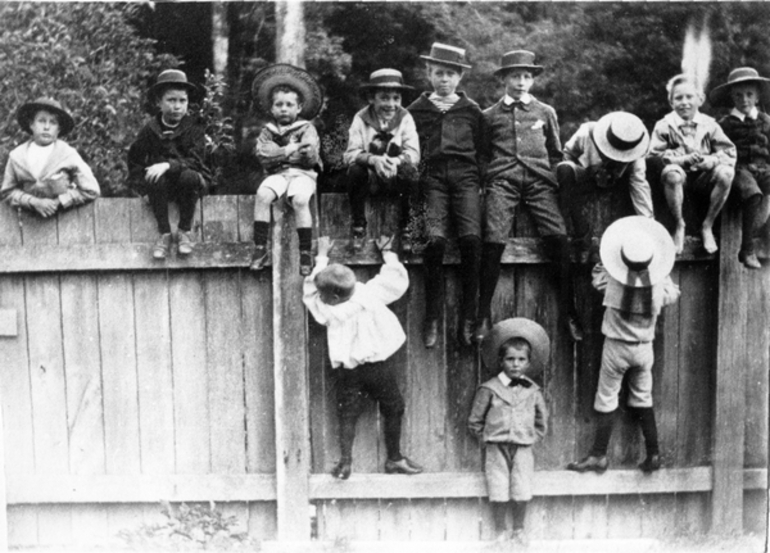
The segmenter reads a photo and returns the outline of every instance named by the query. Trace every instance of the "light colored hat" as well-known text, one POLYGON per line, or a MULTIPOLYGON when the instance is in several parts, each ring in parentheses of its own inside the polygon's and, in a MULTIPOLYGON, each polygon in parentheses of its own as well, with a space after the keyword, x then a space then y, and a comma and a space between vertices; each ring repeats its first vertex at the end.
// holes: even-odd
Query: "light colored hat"
POLYGON ((542 326, 530 319, 518 317, 506 319, 495 324, 481 343, 481 357, 486 367, 493 370, 497 368, 500 347, 508 340, 518 337, 525 339, 531 345, 530 368, 527 375, 532 378, 539 375, 547 364, 550 354, 550 339, 542 326))
POLYGON ((45 97, 41 97, 20 107, 17 112, 17 120, 22 129, 32 135, 31 124, 36 113, 41 110, 45 110, 56 114, 59 121, 59 136, 64 136, 70 132, 74 127, 74 121, 72 117, 62 106, 59 102, 54 99, 45 97))
POLYGON ((709 99, 712 105, 717 106, 732 106, 730 95, 730 90, 733 85, 753 83, 758 86, 762 102, 766 104, 770 102, 770 79, 759 76, 758 72, 754 68, 748 67, 742 67, 732 70, 728 76, 727 82, 714 88, 709 94, 709 99))
POLYGON ((526 69, 532 72, 533 75, 538 75, 544 70, 544 66, 535 64, 535 53, 525 50, 514 50, 503 54, 501 62, 501 67, 494 72, 495 76, 513 69, 526 69))
POLYGON ((360 86, 361 90, 383 89, 404 91, 407 90, 413 90, 414 88, 403 83, 403 76, 401 72, 395 69, 387 68, 382 68, 371 73, 368 82, 360 86))
POLYGON ((637 288, 649 286, 659 283, 668 276, 673 268, 676 256, 675 244, 665 227, 654 219, 642 216, 628 216, 620 219, 612 223, 603 234, 600 245, 600 257, 603 265, 612 278, 627 286, 637 288))
POLYGON ((307 71, 289 64, 273 64, 262 69, 256 74, 252 83, 252 95, 260 111, 265 114, 269 114, 272 106, 272 91, 277 86, 283 85, 297 90, 301 96, 302 106, 300 117, 309 120, 314 118, 320 111, 323 101, 323 95, 319 84, 307 71))
POLYGON ((420 55, 420 58, 432 62, 453 67, 457 67, 463 69, 468 69, 472 67, 466 62, 466 50, 461 48, 435 42, 431 47, 430 55, 420 55))
POLYGON ((182 71, 177 69, 168 69, 160 73, 155 84, 150 88, 150 97, 152 101, 156 101, 167 88, 181 88, 187 90, 191 102, 196 102, 202 99, 203 93, 200 87, 188 81, 186 74, 182 71))
POLYGON ((615 161, 630 163, 646 155, 649 148, 650 140, 649 134, 642 121, 635 115, 620 111, 607 114, 596 123, 592 131, 592 139, 597 147, 606 157, 615 161))

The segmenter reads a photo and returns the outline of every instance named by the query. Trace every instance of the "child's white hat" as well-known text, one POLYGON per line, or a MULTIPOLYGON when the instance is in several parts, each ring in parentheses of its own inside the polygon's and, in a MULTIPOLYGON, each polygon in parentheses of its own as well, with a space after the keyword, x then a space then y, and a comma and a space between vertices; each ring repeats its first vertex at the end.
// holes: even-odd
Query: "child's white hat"
POLYGON ((668 276, 673 268, 676 256, 675 244, 665 227, 654 219, 642 216, 628 216, 620 219, 612 223, 603 234, 600 245, 600 257, 603 265, 612 278, 627 286, 637 288, 651 286, 660 282, 668 276))
POLYGON ((288 64, 273 64, 262 69, 256 74, 252 83, 252 96, 258 108, 262 113, 269 114, 272 106, 272 92, 275 87, 282 85, 295 89, 301 96, 302 109, 299 115, 301 118, 309 120, 314 118, 320 110, 323 102, 323 95, 319 84, 306 70, 288 64))
POLYGON ((481 355, 483 363, 488 369, 493 370, 498 369, 498 360, 500 347, 510 339, 519 337, 524 339, 531 345, 530 362, 530 370, 526 373, 530 378, 538 376, 543 370, 548 361, 550 354, 550 340, 544 328, 533 320, 521 317, 506 319, 495 324, 481 343, 481 355))
POLYGON ((618 111, 607 114, 596 123, 591 133, 593 141, 602 154, 614 161, 630 163, 646 155, 649 148, 650 137, 642 121, 635 115, 625 112, 618 111))
POLYGON ((472 68, 466 61, 466 51, 465 49, 437 42, 434 42, 429 55, 420 55, 420 58, 430 62, 457 68, 461 70, 472 68))
POLYGON ((730 94, 731 87, 737 84, 743 84, 752 83, 758 86, 762 102, 766 104, 770 103, 770 79, 759 76, 758 72, 754 68, 748 67, 742 67, 732 70, 729 75, 727 82, 714 88, 709 94, 709 100, 713 106, 722 106, 731 107, 732 105, 730 94))

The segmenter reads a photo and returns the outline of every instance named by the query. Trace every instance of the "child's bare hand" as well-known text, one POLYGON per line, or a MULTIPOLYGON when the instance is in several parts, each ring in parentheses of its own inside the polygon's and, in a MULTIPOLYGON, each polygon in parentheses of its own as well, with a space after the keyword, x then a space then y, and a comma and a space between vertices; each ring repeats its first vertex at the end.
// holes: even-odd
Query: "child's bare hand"
POLYGON ((393 250, 392 249, 393 236, 382 235, 375 240, 375 244, 380 252, 393 250))
POLYGON ((699 161, 691 166, 692 169, 698 171, 707 171, 712 169, 716 166, 717 162, 716 158, 713 156, 705 156, 699 161))
POLYGON ((333 246, 335 242, 328 236, 320 236, 317 240, 317 247, 319 256, 327 257, 333 246))
POLYGON ((145 169, 145 180, 148 182, 153 183, 157 182, 159 178, 163 176, 164 173, 170 169, 170 164, 167 162, 160 162, 162 163, 157 163, 150 166, 145 169))
POLYGON ((389 179, 395 176, 396 169, 394 165, 387 160, 389 159, 384 156, 374 156, 374 167, 375 171, 380 178, 385 179, 389 179))
POLYGON ((45 218, 47 218, 55 214, 58 208, 59 204, 58 200, 49 199, 45 198, 35 198, 29 203, 35 210, 38 214, 45 218))

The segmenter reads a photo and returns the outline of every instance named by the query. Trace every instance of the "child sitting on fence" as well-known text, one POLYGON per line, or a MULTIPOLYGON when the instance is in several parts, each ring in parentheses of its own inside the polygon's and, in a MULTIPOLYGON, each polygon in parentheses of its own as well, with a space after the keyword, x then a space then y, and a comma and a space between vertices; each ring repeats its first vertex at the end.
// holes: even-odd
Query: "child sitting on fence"
POLYGON ((544 398, 533 377, 542 371, 549 358, 550 342, 545 330, 536 322, 523 318, 512 318, 497 323, 484 339, 481 345, 482 360, 487 368, 501 371, 496 376, 481 385, 477 390, 468 422, 469 431, 482 442, 485 448, 485 474, 498 542, 512 537, 518 545, 527 545, 524 527, 527 504, 532 499, 532 483, 534 472, 533 444, 544 437, 547 430, 547 410, 544 398), (507 512, 510 503, 513 513, 512 534, 507 522, 507 512))
POLYGON ((17 113, 17 120, 21 128, 31 135, 30 139, 11 151, 6 165, 3 183, 0 189, 0 199, 9 201, 12 206, 33 211, 44 217, 50 217, 59 210, 88 203, 100 195, 100 188, 91 170, 75 149, 59 138, 68 134, 74 128, 74 120, 58 101, 50 98, 40 98, 21 106, 17 113))
POLYGON ((676 221, 676 228, 673 236, 676 253, 681 254, 684 248, 685 226, 682 209, 685 185, 692 190, 709 194, 709 206, 701 228, 704 249, 709 253, 715 253, 718 248, 713 233, 713 225, 729 194, 734 175, 735 147, 715 120, 698 111, 704 97, 693 79, 685 75, 677 75, 668 81, 666 86, 669 102, 673 110, 656 123, 651 137, 650 156, 663 162, 661 178, 667 203, 676 221))
POLYGON ((161 260, 167 257, 171 247, 171 230, 168 207, 169 202, 176 202, 179 207, 179 219, 176 236, 178 253, 183 256, 191 254, 193 250, 191 231, 198 199, 211 181, 211 173, 205 162, 205 126, 201 117, 188 112, 189 105, 199 102, 203 96, 202 90, 196 85, 188 81, 185 73, 174 68, 162 72, 150 90, 150 101, 157 106, 158 111, 141 130, 128 151, 129 185, 140 194, 148 197, 160 235, 152 250, 152 258, 161 260))
POLYGON ((605 311, 601 330, 605 337, 598 385, 595 397, 596 430, 593 445, 588 456, 577 462, 570 463, 567 469, 580 472, 591 471, 602 473, 608 468, 607 451, 612 432, 621 384, 626 374, 629 388, 628 408, 634 419, 639 422, 645 440, 646 457, 639 467, 644 472, 651 472, 659 469, 661 465, 652 394, 653 381, 652 370, 654 359, 653 343, 657 319, 663 307, 676 301, 679 296, 679 289, 670 278, 676 255, 673 241, 665 228, 655 220, 640 215, 619 219, 610 225, 602 236, 600 247, 601 263, 596 265, 593 272, 593 286, 604 294, 605 311))
POLYGON ((770 79, 760 77, 755 69, 748 67, 741 67, 730 72, 727 83, 717 86, 709 95, 712 105, 717 106, 728 106, 733 108, 729 114, 718 121, 729 139, 733 141, 737 149, 737 163, 732 187, 739 196, 742 204, 742 242, 738 257, 741 263, 749 269, 760 269, 761 265, 756 255, 755 246, 756 236, 767 220, 770 203, 770 116, 759 110, 760 106, 770 105, 770 79))
POLYGON ((271 205, 285 194, 294 209, 299 242, 300 274, 307 276, 312 271, 312 228, 313 224, 310 202, 316 190, 317 175, 320 168, 319 138, 315 128, 310 121, 319 113, 323 101, 319 85, 311 75, 302 69, 286 64, 275 64, 262 70, 255 76, 252 86, 252 94, 259 110, 264 114, 269 114, 272 120, 265 125, 257 140, 256 155, 267 175, 257 189, 254 210, 254 237, 255 249, 251 266, 251 270, 261 270, 265 265, 268 257, 267 242, 270 225, 271 205))
POLYGON ((348 192, 351 208, 353 249, 358 251, 363 247, 367 224, 365 210, 367 197, 377 195, 397 196, 399 203, 399 221, 401 250, 408 251, 411 247, 411 237, 409 229, 410 199, 416 190, 418 177, 417 166, 420 160, 419 142, 413 118, 401 105, 403 93, 414 89, 404 84, 401 72, 388 68, 375 71, 370 75, 369 82, 360 87, 366 94, 369 105, 356 113, 349 130, 348 145, 343 157, 348 168, 347 175, 348 192))
POLYGON ((368 396, 378 402, 383 419, 383 427, 387 459, 385 466, 385 473, 418 474, 423 468, 401 454, 401 427, 405 406, 397 381, 397 367, 386 361, 405 343, 405 334, 397 317, 387 306, 401 297, 407 290, 409 281, 406 269, 392 250, 392 237, 381 236, 375 243, 381 253, 384 262, 378 275, 365 283, 358 282, 351 268, 335 263, 329 264, 328 254, 333 244, 328 237, 319 237, 315 270, 304 280, 303 301, 315 320, 327 328, 329 356, 337 378, 336 390, 339 426, 340 459, 331 474, 339 479, 347 479, 351 473, 353 444, 356 423, 364 408, 364 399, 368 396))

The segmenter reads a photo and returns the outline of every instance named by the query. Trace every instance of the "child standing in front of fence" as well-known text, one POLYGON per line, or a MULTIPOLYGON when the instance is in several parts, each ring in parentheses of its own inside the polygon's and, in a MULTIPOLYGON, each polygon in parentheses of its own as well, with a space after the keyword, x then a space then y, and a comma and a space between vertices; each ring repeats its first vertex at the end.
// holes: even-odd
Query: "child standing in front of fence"
POLYGON ((252 86, 252 93, 259 110, 273 119, 265 125, 257 140, 256 155, 268 176, 261 182, 256 193, 254 212, 254 237, 255 249, 251 265, 251 270, 260 270, 265 266, 268 257, 267 242, 270 225, 271 205, 285 193, 294 209, 299 242, 300 274, 307 277, 312 269, 312 228, 313 224, 310 202, 316 190, 317 175, 320 168, 319 137, 311 121, 320 111, 322 100, 321 90, 315 79, 304 70, 287 64, 275 64, 262 70, 255 76, 252 86))
POLYGON ((383 264, 378 275, 365 283, 358 282, 351 268, 337 263, 330 264, 328 255, 333 244, 326 236, 318 238, 318 253, 314 270, 304 281, 303 300, 314 319, 327 328, 328 349, 331 362, 336 374, 336 391, 339 426, 340 459, 331 475, 344 480, 350 476, 352 468, 352 453, 356 423, 365 406, 365 398, 370 397, 378 403, 383 419, 383 429, 387 458, 384 472, 413 475, 423 471, 422 467, 403 455, 400 448, 401 427, 405 404, 397 382, 397 368, 391 363, 385 363, 405 342, 406 337, 398 318, 387 306, 401 297, 407 290, 409 283, 408 273, 392 248, 392 237, 383 236, 374 242, 383 257, 383 264))
POLYGON ((532 378, 543 369, 549 358, 550 342, 545 330, 538 324, 526 318, 512 318, 497 323, 485 337, 481 345, 482 358, 487 368, 500 370, 499 374, 481 385, 477 390, 468 422, 469 431, 482 442, 485 448, 485 474, 498 542, 512 538, 517 545, 526 546, 528 541, 524 530, 527 505, 532 497, 532 483, 534 472, 533 444, 544 436, 547 430, 547 407, 539 387, 532 378), (509 506, 513 512, 513 528, 509 527, 507 521, 509 506))

